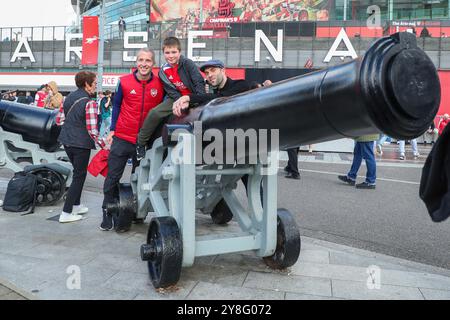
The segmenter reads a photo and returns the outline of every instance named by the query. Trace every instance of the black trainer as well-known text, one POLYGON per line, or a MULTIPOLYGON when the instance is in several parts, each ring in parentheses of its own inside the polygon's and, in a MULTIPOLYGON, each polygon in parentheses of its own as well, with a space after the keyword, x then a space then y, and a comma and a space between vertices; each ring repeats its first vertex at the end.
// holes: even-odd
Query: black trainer
POLYGON ((300 175, 292 172, 289 172, 286 176, 285 174, 285 178, 300 180, 300 175))
POLYGON ((353 180, 346 175, 340 175, 339 174, 338 179, 352 186, 355 186, 355 180, 353 180))
POLYGON ((137 144, 136 149, 136 157, 138 161, 142 160, 145 156, 146 152, 145 146, 144 146, 137 144))
POLYGON ((356 184, 356 188, 363 189, 375 189, 376 187, 376 185, 372 183, 373 184, 366 182, 361 182, 363 183, 356 184))
POLYGON ((107 209, 105 208, 102 209, 103 213, 103 220, 100 226, 99 227, 100 230, 104 231, 108 231, 112 230, 114 226, 113 219, 112 215, 108 213, 107 209))

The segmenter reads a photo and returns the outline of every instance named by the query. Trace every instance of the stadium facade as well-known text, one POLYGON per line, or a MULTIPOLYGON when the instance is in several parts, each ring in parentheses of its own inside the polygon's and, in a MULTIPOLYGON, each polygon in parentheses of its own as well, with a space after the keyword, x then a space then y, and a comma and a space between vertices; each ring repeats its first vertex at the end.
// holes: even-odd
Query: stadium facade
MULTIPOLYGON (((159 49, 164 38, 171 35, 181 38, 184 54, 199 62, 211 57, 223 60, 234 77, 244 77, 258 81, 267 78, 277 80, 348 61, 353 58, 362 56, 371 43, 381 36, 400 31, 408 31, 416 34, 418 45, 426 51, 438 69, 443 91, 441 111, 450 112, 450 11, 449 0, 381 0, 377 1, 321 0, 140 0, 105 1, 104 54, 103 59, 104 75, 103 82, 104 88, 114 88, 119 76, 129 72, 133 65, 132 59, 139 47, 146 46, 159 49), (119 17, 125 18, 126 32, 121 33, 118 24, 119 17)), ((0 89, 14 89, 33 90, 45 81, 56 80, 64 90, 71 90, 73 86, 73 74, 84 68, 96 70, 97 66, 81 66, 83 24, 68 27, 0 28, 0 89)), ((101 12, 98 0, 71 0, 75 10, 78 4, 81 16, 97 16, 101 12)), ((156 64, 161 65, 164 59, 157 49, 156 64)))

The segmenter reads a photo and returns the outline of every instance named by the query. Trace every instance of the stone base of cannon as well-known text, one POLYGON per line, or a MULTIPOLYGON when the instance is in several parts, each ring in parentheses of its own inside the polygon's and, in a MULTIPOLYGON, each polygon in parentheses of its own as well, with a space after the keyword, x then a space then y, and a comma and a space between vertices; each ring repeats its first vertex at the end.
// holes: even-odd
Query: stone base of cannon
POLYGON ((146 218, 149 212, 152 212, 146 243, 141 246, 141 259, 147 262, 150 277, 155 288, 165 287, 176 284, 179 279, 182 267, 192 266, 196 257, 247 251, 253 251, 272 268, 281 269, 291 266, 297 261, 300 251, 300 234, 293 216, 286 209, 277 209, 277 169, 271 174, 264 174, 263 164, 247 165, 195 165, 195 139, 193 134, 179 134, 178 143, 174 146, 164 146, 161 139, 156 140, 131 179, 132 194, 129 186, 121 185, 120 203, 110 210, 118 212, 118 220, 130 227, 133 220, 146 218), (213 233, 204 235, 196 235, 196 213, 210 215, 215 224, 225 224, 233 218, 238 224, 240 230, 219 235, 213 233), (244 206, 236 195, 237 184, 243 175, 249 175, 247 188, 248 206, 244 206), (192 161, 180 162, 170 155, 174 154, 189 154, 192 161), (264 191, 261 204, 260 186, 262 182, 264 191))
POLYGON ((48 152, 40 148, 39 144, 24 141, 21 135, 5 131, 0 126, 0 168, 6 168, 16 172, 24 170, 35 174, 38 178, 36 205, 52 205, 63 197, 66 190, 66 186, 70 185, 72 178, 72 167, 64 151, 48 152), (20 162, 27 162, 31 164, 25 167, 20 162))

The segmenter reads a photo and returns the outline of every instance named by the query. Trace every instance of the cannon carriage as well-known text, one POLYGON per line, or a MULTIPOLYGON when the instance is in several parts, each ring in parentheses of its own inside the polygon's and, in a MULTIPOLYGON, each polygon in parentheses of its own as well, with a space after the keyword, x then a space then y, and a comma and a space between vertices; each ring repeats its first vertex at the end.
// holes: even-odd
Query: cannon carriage
MULTIPOLYGON (((302 145, 382 132, 397 139, 411 139, 425 132, 438 110, 440 101, 440 82, 435 67, 425 53, 417 47, 415 36, 407 33, 399 33, 376 40, 361 59, 276 83, 272 86, 254 90, 231 97, 215 99, 204 106, 190 110, 188 115, 166 126, 162 137, 155 141, 131 178, 131 184, 121 184, 119 203, 107 209, 118 216, 118 224, 125 228, 130 226, 133 219, 143 220, 152 212, 146 243, 141 246, 141 258, 148 263, 149 275, 155 288, 173 285, 179 280, 182 267, 192 266, 196 257, 243 251, 253 251, 271 267, 280 269, 292 266, 298 259, 301 245, 300 236, 294 216, 285 209, 277 209, 277 177, 278 161, 269 163, 263 159, 276 159, 277 151, 302 145), (244 159, 256 154, 256 163, 240 162, 240 158, 234 155, 233 162, 206 163, 197 156, 213 142, 199 139, 195 132, 195 122, 201 122, 201 135, 211 128, 225 137, 227 130, 278 130, 278 148, 258 148, 245 149, 244 159), (226 234, 196 234, 196 213, 209 214, 214 223, 224 224, 233 219, 238 223, 240 230, 226 234), (248 175, 247 190, 248 206, 240 202, 236 193, 237 184, 244 175, 248 175)), ((224 144, 220 153, 224 158, 233 151, 224 144)))

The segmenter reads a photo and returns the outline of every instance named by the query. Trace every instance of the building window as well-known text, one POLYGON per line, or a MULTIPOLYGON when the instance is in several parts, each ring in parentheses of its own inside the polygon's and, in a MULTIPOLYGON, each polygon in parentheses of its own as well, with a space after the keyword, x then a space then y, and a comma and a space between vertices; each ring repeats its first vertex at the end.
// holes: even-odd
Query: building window
POLYGON ((369 6, 376 5, 380 8, 381 19, 385 21, 388 17, 388 10, 389 0, 372 0, 374 1, 366 0, 353 0, 348 2, 347 16, 349 20, 354 20, 363 21, 367 19, 368 15, 367 10, 369 6))
POLYGON ((393 2, 393 7, 394 19, 399 20, 405 20, 428 19, 437 19, 448 18, 449 4, 449 0, 398 0, 393 2))

